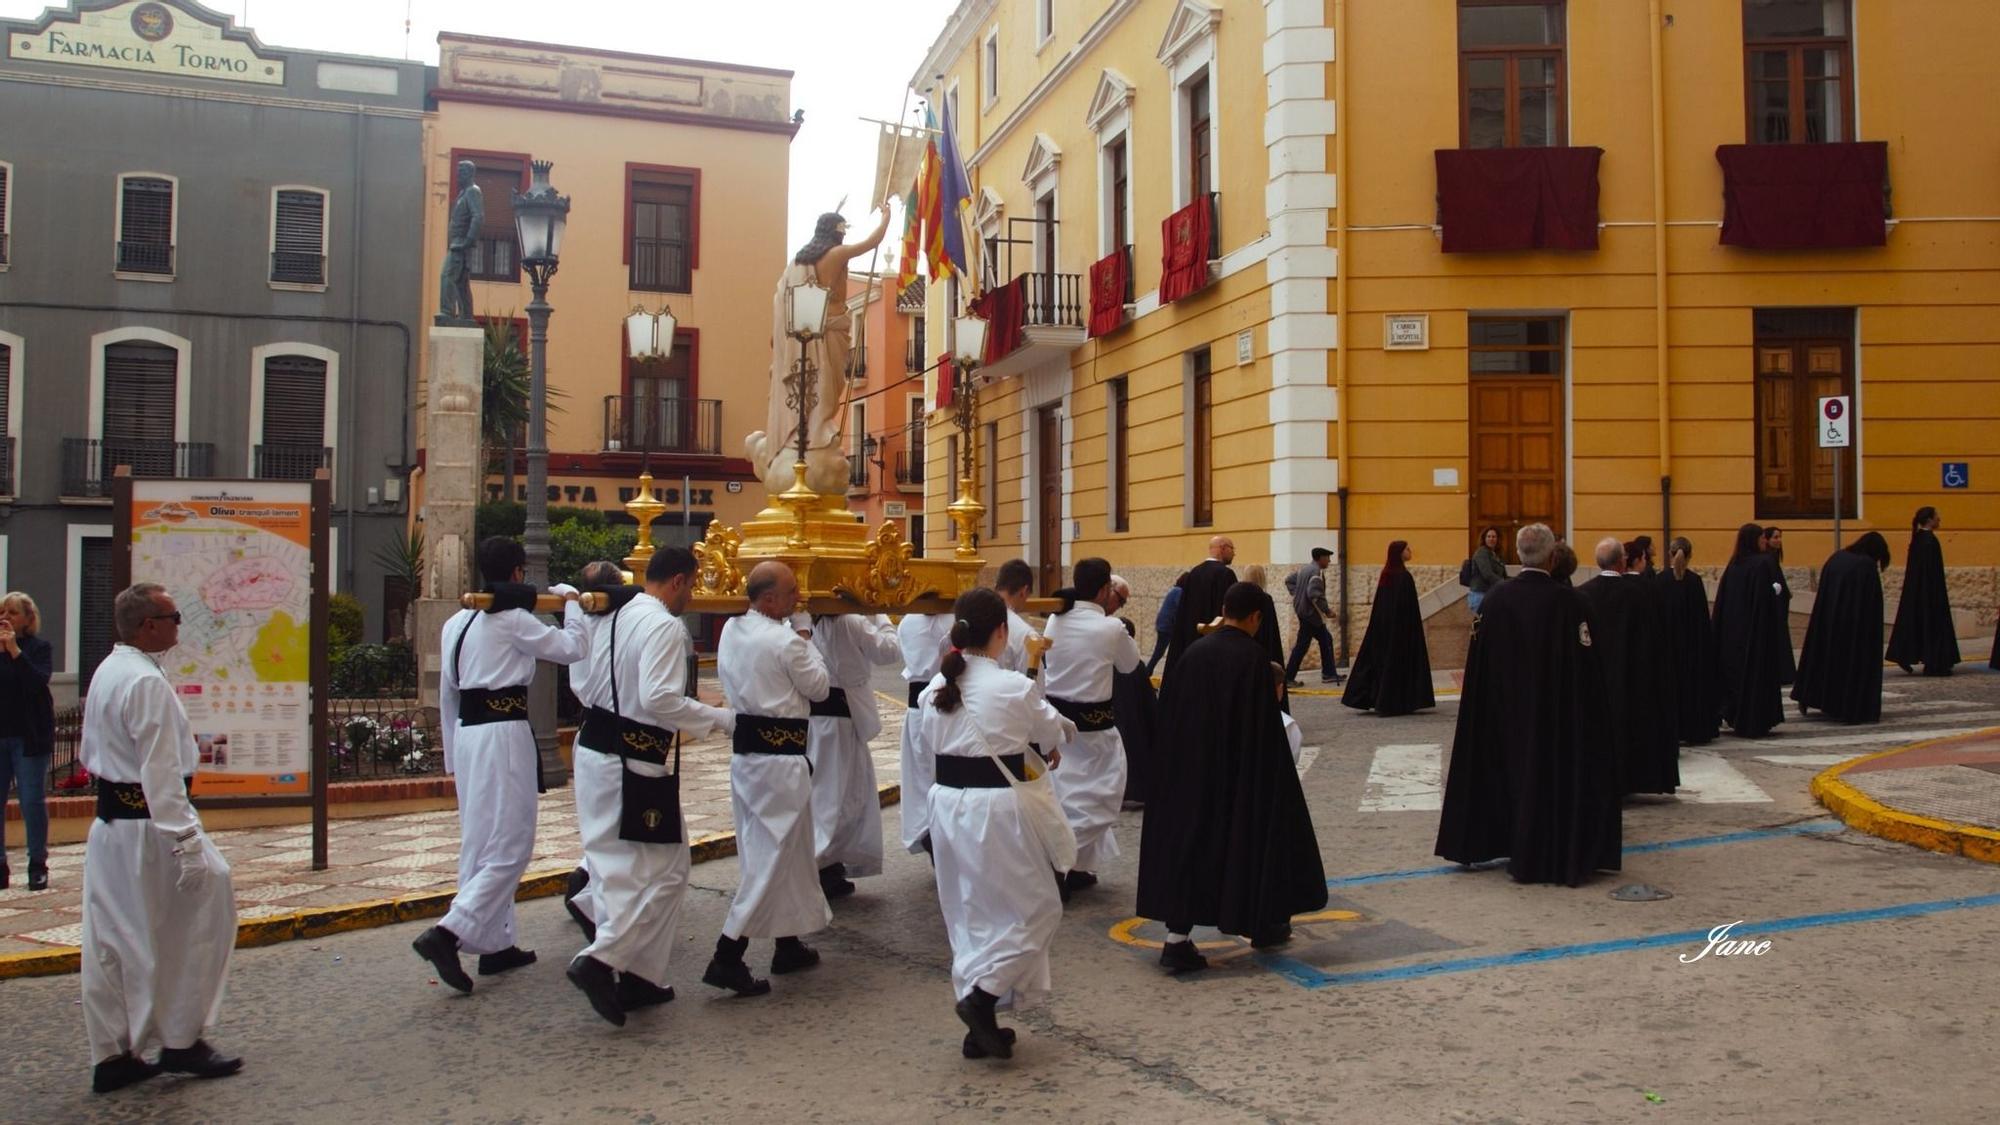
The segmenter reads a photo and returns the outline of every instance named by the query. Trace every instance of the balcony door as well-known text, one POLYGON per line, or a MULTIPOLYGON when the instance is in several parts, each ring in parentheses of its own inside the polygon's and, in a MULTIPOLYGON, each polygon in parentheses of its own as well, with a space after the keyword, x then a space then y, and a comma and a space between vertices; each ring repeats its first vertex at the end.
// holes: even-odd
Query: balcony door
MULTIPOLYGON (((1061 539, 1062 483, 1060 425, 1056 406, 1040 407, 1035 413, 1038 510, 1037 528, 1038 572, 1039 588, 1044 596, 1063 586, 1061 539)), ((991 497, 987 503, 997 506, 997 497, 991 497)))
POLYGON ((174 475, 178 354, 174 348, 160 344, 135 342, 106 345, 104 356, 103 424, 100 439, 100 480, 109 481, 117 464, 130 464, 136 477, 169 477, 174 475))
POLYGON ((298 355, 273 356, 265 361, 261 440, 255 452, 256 474, 260 479, 309 480, 326 461, 325 422, 327 363, 322 359, 298 355))
POLYGON ((1564 435, 1565 400, 1563 322, 1560 318, 1474 319, 1470 326, 1470 541, 1475 541, 1485 526, 1499 526, 1507 559, 1513 562, 1514 531, 1531 523, 1543 523, 1563 536, 1566 457, 1564 435))

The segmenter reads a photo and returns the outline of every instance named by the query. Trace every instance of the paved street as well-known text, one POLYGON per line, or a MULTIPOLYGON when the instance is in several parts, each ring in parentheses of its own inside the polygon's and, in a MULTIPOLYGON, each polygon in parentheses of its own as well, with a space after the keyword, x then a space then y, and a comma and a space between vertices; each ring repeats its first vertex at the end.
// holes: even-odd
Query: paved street
POLYGON ((1991 936, 2000 917, 2000 867, 1943 857, 1843 829, 1805 795, 1822 762, 2000 721, 2000 677, 1967 667, 1943 682, 1889 675, 1883 726, 1853 728, 1794 717, 1762 743, 1726 740, 1686 759, 1691 792, 1627 807, 1625 872, 1578 889, 1513 886, 1500 871, 1458 872, 1433 859, 1436 747, 1449 747, 1454 700, 1428 715, 1390 721, 1347 712, 1325 695, 1297 701, 1311 756, 1304 776, 1335 898, 1278 956, 1216 943, 1217 968, 1191 979, 1169 980, 1153 966, 1155 927, 1129 921, 1139 813, 1124 817, 1125 856, 1071 906, 1055 949, 1056 998, 1017 1020, 1023 1040, 1009 1065, 960 1060, 945 945, 926 862, 904 856, 837 908, 835 926, 815 939, 827 961, 757 1000, 722 1000, 696 980, 738 877, 733 859, 697 866, 673 976, 681 999, 616 1031, 595 1017, 559 971, 581 942, 554 899, 523 904, 525 942, 542 950, 544 963, 459 998, 434 983, 408 949, 415 924, 239 952, 218 1042, 248 1057, 242 1077, 206 1085, 159 1080, 109 1098, 89 1095, 74 976, 0 982, 8 1026, 40 1030, 14 1038, 1 1074, 8 1120, 902 1121, 931 1119, 1532 1121, 1988 1119, 1991 1087, 1977 1058, 2000 1029, 2000 976, 1990 971, 1991 936), (1742 919, 1741 933, 1772 943, 1762 956, 1701 957, 1707 930, 1742 919), (1664 902, 1616 903, 1608 893, 1631 881, 1670 889, 1664 902))

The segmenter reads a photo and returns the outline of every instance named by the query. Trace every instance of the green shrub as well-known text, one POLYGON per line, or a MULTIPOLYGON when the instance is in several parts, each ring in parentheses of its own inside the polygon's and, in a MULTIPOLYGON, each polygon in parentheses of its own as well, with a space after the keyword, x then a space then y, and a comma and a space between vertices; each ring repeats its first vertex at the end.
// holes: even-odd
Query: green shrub
POLYGON ((549 568, 552 582, 576 585, 578 572, 590 562, 600 559, 619 561, 629 554, 636 541, 636 527, 607 525, 601 518, 595 523, 584 520, 567 520, 552 525, 550 530, 551 552, 549 568))
POLYGON ((340 654, 350 647, 361 642, 365 628, 365 610, 358 598, 348 593, 336 593, 329 598, 327 644, 331 654, 340 654))

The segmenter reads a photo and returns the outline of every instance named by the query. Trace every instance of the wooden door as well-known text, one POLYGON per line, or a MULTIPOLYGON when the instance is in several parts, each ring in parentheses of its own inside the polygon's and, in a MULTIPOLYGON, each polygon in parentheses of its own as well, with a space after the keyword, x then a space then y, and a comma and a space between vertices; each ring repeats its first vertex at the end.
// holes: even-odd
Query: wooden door
POLYGON ((1560 376, 1510 376, 1474 375, 1471 380, 1471 525, 1468 538, 1473 549, 1483 528, 1495 525, 1502 529, 1503 551, 1509 562, 1518 562, 1514 555, 1514 532, 1523 526, 1540 522, 1564 536, 1563 509, 1565 462, 1563 439, 1563 388, 1560 376))
MULTIPOLYGON (((1853 394, 1848 348, 1843 340, 1760 341, 1756 349, 1758 452, 1757 518, 1827 519, 1833 514, 1834 450, 1818 447, 1818 399, 1853 394)), ((1858 509, 1854 473, 1855 452, 1851 447, 1841 459, 1843 517, 1855 518, 1858 509)))
POLYGON ((1059 420, 1055 406, 1045 406, 1036 410, 1038 517, 1037 525, 1038 575, 1040 592, 1045 596, 1064 585, 1061 545, 1062 482, 1059 420))

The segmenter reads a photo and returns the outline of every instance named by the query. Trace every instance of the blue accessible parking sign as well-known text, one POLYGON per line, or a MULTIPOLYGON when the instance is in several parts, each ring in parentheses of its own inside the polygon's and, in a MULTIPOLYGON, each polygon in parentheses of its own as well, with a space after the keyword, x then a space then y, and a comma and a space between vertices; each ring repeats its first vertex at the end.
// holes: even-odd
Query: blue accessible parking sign
POLYGON ((1969 462, 1943 462, 1941 468, 1941 486, 1946 489, 1969 489, 1969 462))

